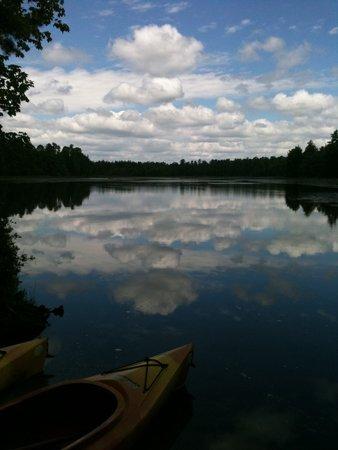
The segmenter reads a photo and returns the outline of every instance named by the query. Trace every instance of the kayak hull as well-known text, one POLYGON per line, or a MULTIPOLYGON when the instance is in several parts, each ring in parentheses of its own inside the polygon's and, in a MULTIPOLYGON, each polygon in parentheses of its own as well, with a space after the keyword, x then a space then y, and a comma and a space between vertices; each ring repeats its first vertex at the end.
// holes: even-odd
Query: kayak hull
POLYGON ((2 356, 0 359, 0 391, 5 389, 18 382, 22 381, 42 372, 48 349, 48 342, 46 338, 38 338, 33 340, 18 344, 2 348, 1 351, 2 356))
POLYGON ((157 413, 173 392, 184 384, 192 357, 192 345, 190 344, 149 359, 129 365, 105 374, 63 383, 34 392, 0 408, 0 420, 7 432, 3 435, 4 450, 19 448, 35 449, 42 448, 56 448, 66 450, 80 449, 97 450, 122 450, 130 448, 137 440, 153 416, 157 413), (12 437, 10 430, 12 426, 16 428, 15 443, 11 441, 12 437), (30 425, 30 408, 34 410, 34 421, 30 425), (20 437, 27 433, 28 443, 20 437), (22 418, 22 425, 17 423, 17 416, 22 418), (34 423, 39 422, 38 428, 34 423), (71 422, 72 429, 68 429, 71 422), (36 438, 32 436, 36 431, 36 438))
MULTIPOLYGON (((111 426, 107 424, 106 428, 96 435, 96 440, 87 447, 83 447, 81 440, 64 448, 68 450, 84 448, 94 450, 124 450, 129 448, 136 443, 139 436, 149 423, 155 414, 156 415, 166 402, 172 393, 184 386, 189 368, 192 362, 193 348, 191 344, 175 349, 161 355, 155 356, 154 359, 168 366, 160 377, 159 382, 152 386, 152 392, 144 394, 140 388, 135 396, 136 386, 129 385, 122 384, 114 378, 110 378, 111 374, 92 378, 92 380, 102 383, 118 390, 124 398, 125 403, 124 412, 120 418, 119 427, 111 426), (129 395, 131 389, 134 391, 134 395, 129 395)), ((142 388, 143 377, 141 372, 136 372, 131 371, 124 374, 129 380, 142 388)), ((122 377, 119 373, 117 377, 122 377)))

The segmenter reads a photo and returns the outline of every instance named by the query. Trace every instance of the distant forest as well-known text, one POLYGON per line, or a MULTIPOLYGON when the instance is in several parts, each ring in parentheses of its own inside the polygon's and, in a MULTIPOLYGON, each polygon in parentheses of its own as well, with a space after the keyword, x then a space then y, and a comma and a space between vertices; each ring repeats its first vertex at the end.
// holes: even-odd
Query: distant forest
POLYGON ((338 129, 333 133, 327 144, 319 148, 310 140, 303 150, 300 146, 293 147, 286 156, 256 157, 252 158, 236 159, 186 161, 183 159, 179 162, 168 163, 162 162, 106 161, 92 161, 84 154, 80 148, 72 145, 61 147, 54 143, 35 146, 31 143, 29 136, 24 133, 4 132, 0 125, 0 176, 40 176, 63 177, 115 177, 119 176, 156 177, 168 177, 183 176, 192 177, 215 176, 220 177, 237 176, 260 177, 290 177, 294 178, 303 177, 333 178, 338 177, 338 129))

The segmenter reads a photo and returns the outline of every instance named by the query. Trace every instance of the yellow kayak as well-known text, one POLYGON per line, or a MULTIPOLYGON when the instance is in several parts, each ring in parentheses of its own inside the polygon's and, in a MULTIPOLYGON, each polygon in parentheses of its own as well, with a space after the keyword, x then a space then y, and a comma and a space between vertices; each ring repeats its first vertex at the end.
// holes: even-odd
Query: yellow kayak
POLYGON ((192 357, 192 345, 188 344, 159 355, 106 373, 83 379, 61 383, 57 385, 38 390, 0 408, 1 450, 18 449, 48 449, 125 450, 135 443, 151 418, 160 410, 171 394, 184 384, 192 357))
POLYGON ((6 347, 0 349, 0 390, 2 390, 17 382, 28 378, 42 371, 47 354, 48 348, 47 338, 38 338, 33 340, 6 347))

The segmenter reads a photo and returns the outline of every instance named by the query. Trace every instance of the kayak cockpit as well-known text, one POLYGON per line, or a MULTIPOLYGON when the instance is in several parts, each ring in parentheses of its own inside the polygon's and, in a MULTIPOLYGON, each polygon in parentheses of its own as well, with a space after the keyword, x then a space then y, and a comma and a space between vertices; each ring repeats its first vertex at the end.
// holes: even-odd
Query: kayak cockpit
POLYGON ((10 406, 0 411, 1 437, 1 450, 26 449, 59 449, 79 439, 101 425, 113 415, 118 406, 118 399, 111 390, 94 383, 78 382, 76 383, 67 383, 40 391, 38 395, 29 396, 19 403, 14 403, 10 406))

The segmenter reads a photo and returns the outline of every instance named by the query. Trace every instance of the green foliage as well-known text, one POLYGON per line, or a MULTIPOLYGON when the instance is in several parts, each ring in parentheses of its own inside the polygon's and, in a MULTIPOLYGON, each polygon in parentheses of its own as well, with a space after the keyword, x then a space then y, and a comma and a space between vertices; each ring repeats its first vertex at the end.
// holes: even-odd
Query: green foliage
POLYGON ((326 169, 327 173, 328 176, 333 177, 337 176, 338 164, 338 130, 334 130, 336 131, 331 135, 331 139, 330 140, 324 148, 324 153, 323 157, 324 161, 324 164, 323 164, 326 169))
POLYGON ((302 164, 303 153, 301 147, 297 146, 296 146, 288 152, 287 159, 287 172, 288 176, 295 177, 299 176, 300 174, 301 162, 302 164))
POLYGON ((328 144, 319 150, 312 141, 309 141, 303 152, 301 147, 297 146, 289 151, 287 157, 259 157, 230 160, 192 161, 188 162, 183 159, 178 163, 150 162, 115 161, 115 162, 100 161, 93 163, 93 175, 98 176, 214 176, 225 177, 229 176, 268 177, 338 177, 338 129, 332 135, 328 144))
POLYGON ((331 141, 330 139, 329 144, 336 145, 338 145, 338 130, 335 130, 331 136, 331 141))
POLYGON ((338 131, 333 133, 329 142, 319 150, 313 142, 309 141, 304 151, 298 146, 290 150, 287 156, 235 159, 201 161, 186 161, 182 159, 179 163, 118 161, 101 161, 93 162, 84 154, 80 148, 72 145, 61 147, 54 143, 35 147, 26 133, 5 133, 0 127, 0 176, 74 176, 78 177, 95 176, 99 177, 132 176, 185 176, 198 177, 209 176, 226 177, 230 176, 267 177, 338 177, 338 131))
POLYGON ((311 139, 307 144, 307 145, 304 150, 304 156, 315 156, 318 151, 318 149, 311 139))
POLYGON ((28 214, 32 214, 37 207, 55 212, 62 208, 69 208, 73 209, 78 206, 81 206, 84 200, 90 196, 90 183, 86 183, 71 181, 62 183, 49 181, 48 183, 15 183, 2 181, 0 192, 0 210, 3 217, 17 216, 22 217, 28 214))
POLYGON ((318 149, 311 139, 305 148, 302 156, 301 167, 301 174, 304 176, 316 177, 316 173, 319 168, 317 167, 318 157, 318 149))
POLYGON ((52 33, 46 28, 50 25, 62 32, 69 31, 69 27, 61 20, 65 15, 64 4, 64 0, 0 0, 0 117, 5 111, 8 115, 13 116, 20 111, 20 106, 23 101, 28 102, 26 92, 33 84, 26 74, 19 65, 8 64, 9 57, 14 57, 23 58, 28 51, 33 47, 42 50, 44 41, 49 42, 52 40, 52 33))
POLYGON ((20 111, 20 106, 22 102, 29 102, 26 93, 29 88, 33 86, 33 82, 29 80, 27 74, 21 70, 20 66, 11 64, 6 66, 4 57, 0 54, 0 116, 3 115, 2 111, 6 111, 9 116, 13 116, 20 111))
POLYGON ((34 147, 26 133, 7 133, 3 132, 0 125, 0 176, 91 176, 93 164, 86 155, 83 154, 80 148, 72 146, 60 148, 57 144, 53 143, 45 146, 41 145, 34 147))

